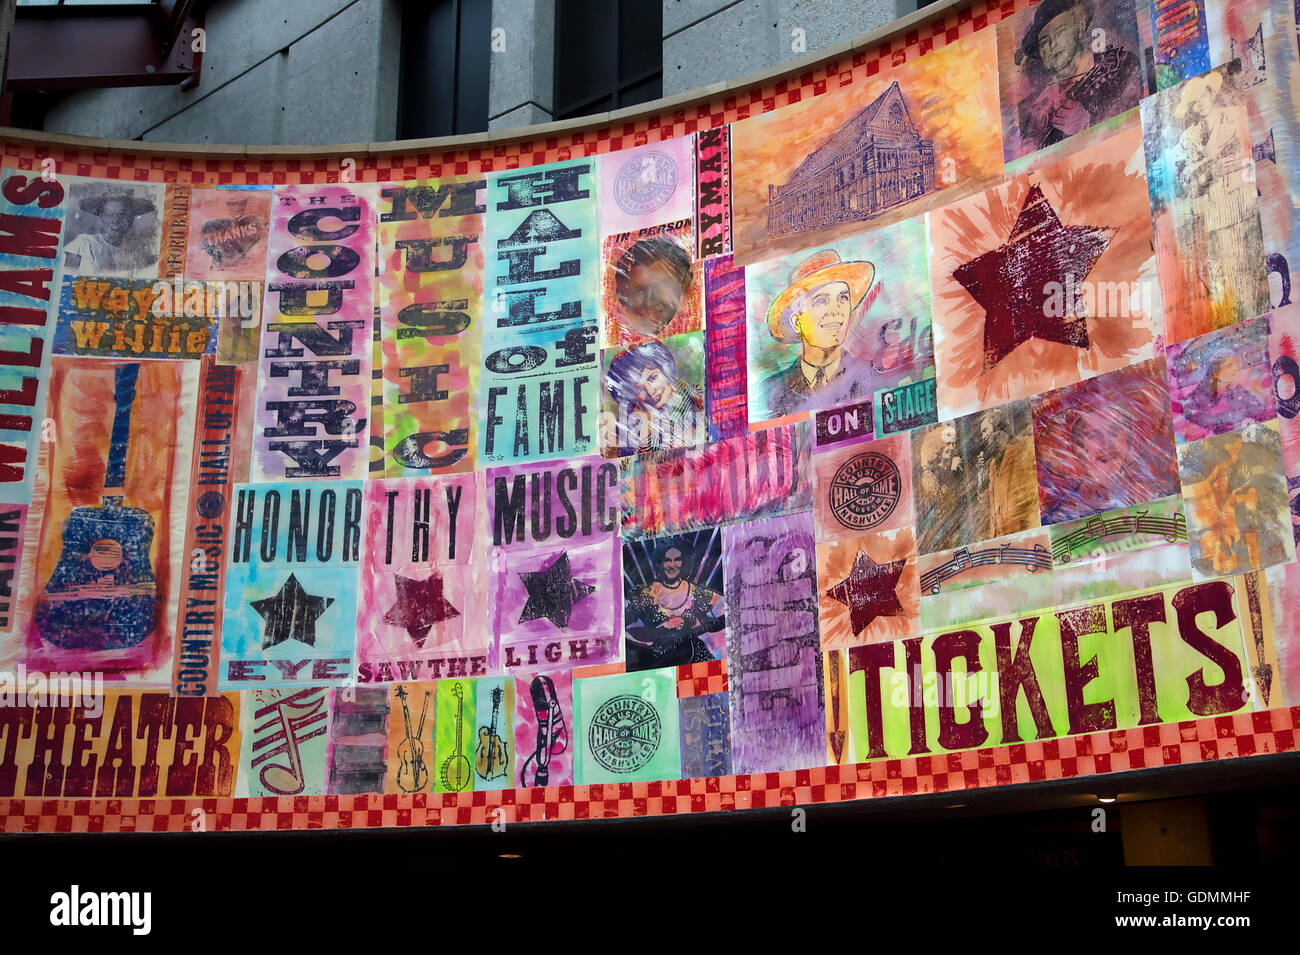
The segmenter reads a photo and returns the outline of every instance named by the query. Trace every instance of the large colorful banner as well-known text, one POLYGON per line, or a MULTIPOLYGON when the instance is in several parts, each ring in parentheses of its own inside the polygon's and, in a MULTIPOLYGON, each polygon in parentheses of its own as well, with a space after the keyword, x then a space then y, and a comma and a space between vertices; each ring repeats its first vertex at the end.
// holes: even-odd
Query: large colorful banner
MULTIPOLYGON (((1300 701, 1300 264, 1296 6, 1288 0, 1017 0, 769 85, 659 117, 457 152, 317 164, 152 158, 112 179, 62 173, 104 171, 69 145, 48 161, 24 141, 0 158, 0 829, 44 827, 74 799, 170 802, 217 798, 279 800, 275 825, 343 825, 345 796, 371 824, 465 823, 719 809, 878 794, 882 778, 927 787, 928 757, 1042 741, 1168 739, 1283 725, 1300 701), (841 789, 818 782, 824 766, 840 766, 841 789)), ((1259 748, 1295 746, 1280 728, 1259 748)), ((984 784, 948 769, 947 784, 984 784)))
POLYGON ((308 685, 335 685, 350 680, 356 643, 357 578, 363 534, 363 486, 361 482, 242 484, 235 489, 223 616, 221 686, 232 689, 308 685))
POLYGON ((478 344, 483 332, 484 210, 481 200, 486 181, 450 179, 383 189, 379 221, 380 257, 379 281, 383 350, 384 407, 384 475, 395 476, 473 471, 477 446, 477 422, 475 411, 479 374, 478 344))
POLYGON ((1260 708, 1244 643, 1239 591, 1230 581, 1216 581, 1131 595, 1043 613, 1025 614, 907 640, 848 650, 848 688, 851 760, 943 752, 1227 714, 1260 708))
POLYGON ((596 220, 598 171, 594 161, 577 161, 492 176, 487 189, 485 304, 487 318, 482 337, 483 368, 479 395, 480 455, 487 464, 575 456, 596 450, 599 375, 599 243, 596 220))
POLYGON ((369 411, 375 240, 375 206, 367 191, 336 186, 315 188, 289 187, 276 191, 268 253, 252 478, 259 481, 283 479, 359 479, 367 476, 369 457, 369 411))

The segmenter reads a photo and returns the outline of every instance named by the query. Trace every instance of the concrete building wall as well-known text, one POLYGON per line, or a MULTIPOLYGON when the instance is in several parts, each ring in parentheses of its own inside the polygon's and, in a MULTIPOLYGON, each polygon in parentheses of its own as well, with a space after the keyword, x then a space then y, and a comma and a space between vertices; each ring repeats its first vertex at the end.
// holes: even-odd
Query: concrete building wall
POLYGON ((916 0, 663 0, 663 95, 668 96, 766 70, 860 36, 915 11, 916 0))
POLYGON ((496 38, 505 48, 493 51, 490 61, 489 102, 489 129, 495 130, 551 122, 553 116, 555 0, 493 0, 493 28, 505 31, 496 38))
POLYGON ((395 139, 400 33, 398 0, 296 0, 271 4, 263 0, 216 0, 207 11, 201 82, 189 91, 175 86, 89 90, 69 96, 47 114, 45 125, 47 131, 111 138, 177 142, 309 145, 395 139))
MULTIPOLYGON (((91 90, 69 95, 46 115, 46 131, 128 140, 269 145, 311 145, 396 139, 401 25, 400 0, 296 0, 271 4, 265 0, 213 0, 206 16, 206 41, 200 84, 187 91, 174 86, 91 90)), ((775 67, 869 32, 915 10, 917 0, 663 0, 663 93, 667 97, 775 67)), ((492 0, 492 26, 501 30, 489 67, 489 129, 498 130, 548 122, 553 118, 555 0, 492 0)))

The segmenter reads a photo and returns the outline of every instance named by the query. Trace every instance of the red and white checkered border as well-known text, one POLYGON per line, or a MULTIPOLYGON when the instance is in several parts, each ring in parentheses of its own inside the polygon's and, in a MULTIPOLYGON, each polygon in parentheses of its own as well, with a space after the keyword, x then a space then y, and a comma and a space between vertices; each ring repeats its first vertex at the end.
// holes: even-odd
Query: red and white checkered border
POLYGON ((722 812, 778 806, 829 804, 861 799, 968 790, 1009 784, 1095 776, 1140 769, 1295 751, 1300 706, 960 752, 784 772, 610 785, 566 786, 452 794, 313 796, 273 798, 98 800, 0 800, 0 831, 7 833, 179 832, 192 830, 195 809, 203 809, 208 831, 261 831, 486 825, 503 818, 510 823, 722 812))

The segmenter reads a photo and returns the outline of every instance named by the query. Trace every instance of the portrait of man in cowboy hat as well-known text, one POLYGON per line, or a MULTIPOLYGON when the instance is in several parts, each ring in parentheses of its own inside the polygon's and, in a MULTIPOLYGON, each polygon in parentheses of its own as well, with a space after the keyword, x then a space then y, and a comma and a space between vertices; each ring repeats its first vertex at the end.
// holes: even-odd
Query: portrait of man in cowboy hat
POLYGON ((1024 155, 1053 144, 1136 106, 1142 95, 1141 70, 1136 52, 1136 37, 1131 4, 1120 4, 1128 14, 1118 19, 1107 9, 1107 22, 1101 22, 1091 0, 1043 0, 1023 17, 1029 21, 1017 45, 1013 60, 1024 78, 1026 94, 1019 104, 1019 146, 1014 155, 1024 155))
POLYGON ((77 184, 72 187, 76 223, 70 223, 70 234, 80 224, 81 230, 67 241, 64 247, 65 268, 70 274, 138 278, 156 277, 159 252, 157 205, 152 199, 143 197, 128 185, 77 184))
POLYGON ((790 365, 765 379, 763 384, 770 416, 777 417, 868 395, 865 363, 843 348, 852 326, 860 319, 859 310, 875 277, 875 266, 865 261, 842 261, 834 250, 821 250, 807 257, 793 271, 788 285, 770 303, 766 318, 771 336, 779 343, 800 345, 798 354, 790 365))

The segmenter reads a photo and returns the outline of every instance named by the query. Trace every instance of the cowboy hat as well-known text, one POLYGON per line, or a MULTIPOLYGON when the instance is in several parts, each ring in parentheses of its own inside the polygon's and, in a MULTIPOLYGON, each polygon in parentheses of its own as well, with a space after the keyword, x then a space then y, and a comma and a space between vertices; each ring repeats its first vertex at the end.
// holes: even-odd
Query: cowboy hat
POLYGON ((121 187, 109 187, 99 195, 82 200, 79 204, 81 210, 97 216, 102 215, 104 205, 110 201, 115 200, 123 202, 132 216, 138 217, 156 211, 154 203, 146 199, 137 197, 131 190, 121 187))
POLYGON ((791 274, 790 283, 771 303, 767 312, 767 320, 771 334, 777 341, 789 344, 798 340, 798 333, 784 318, 786 310, 804 293, 827 283, 844 282, 849 286, 854 310, 859 306, 870 287, 874 277, 874 265, 864 261, 842 262, 836 251, 827 249, 814 253, 798 265, 791 274))
POLYGON ((1040 60, 1039 45, 1039 37, 1043 28, 1058 16, 1078 6, 1084 7, 1084 29, 1092 22, 1092 10, 1090 0, 1042 0, 1035 9, 1035 14, 1029 27, 1021 39, 1021 43, 1015 54, 1015 62, 1018 67, 1026 59, 1040 60))
POLYGON ((1188 108, 1204 94, 1214 97, 1218 94, 1223 82, 1223 76, 1215 71, 1187 80, 1174 113, 1175 120, 1181 122, 1185 119, 1188 108))

